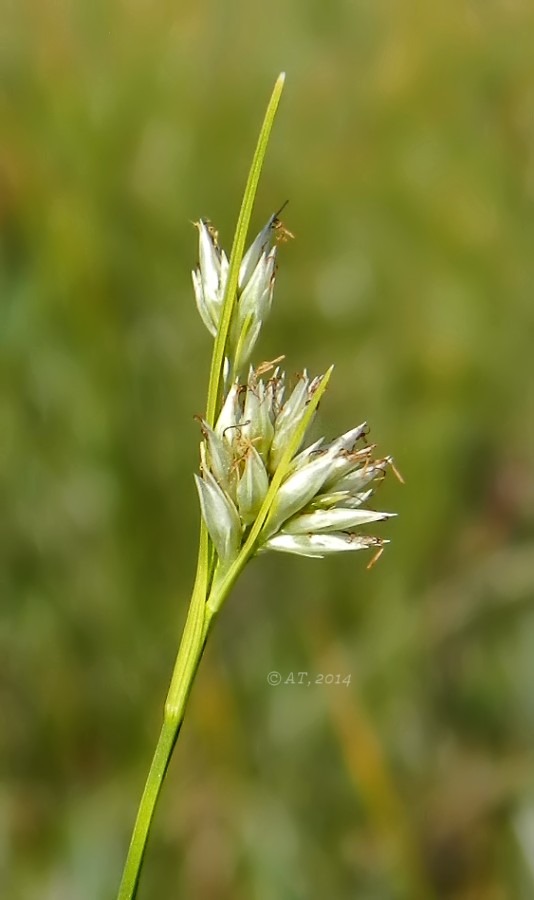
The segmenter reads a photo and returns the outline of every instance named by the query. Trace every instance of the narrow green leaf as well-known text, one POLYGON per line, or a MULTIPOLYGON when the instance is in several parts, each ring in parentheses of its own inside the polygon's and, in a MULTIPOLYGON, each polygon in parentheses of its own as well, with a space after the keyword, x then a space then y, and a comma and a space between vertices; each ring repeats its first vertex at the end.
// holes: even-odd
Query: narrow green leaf
POLYGON ((239 273, 256 193, 271 131, 285 81, 285 73, 281 73, 277 80, 268 105, 258 140, 244 193, 233 242, 219 328, 214 346, 209 379, 206 420, 212 428, 217 415, 228 335, 237 292, 239 273))

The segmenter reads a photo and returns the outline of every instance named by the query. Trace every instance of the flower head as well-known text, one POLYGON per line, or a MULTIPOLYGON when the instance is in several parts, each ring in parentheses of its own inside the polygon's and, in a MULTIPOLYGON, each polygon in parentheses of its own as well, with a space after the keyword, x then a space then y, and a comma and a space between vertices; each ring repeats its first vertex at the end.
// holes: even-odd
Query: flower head
MULTIPOLYGON (((224 374, 225 391, 218 417, 213 425, 201 419, 203 439, 201 447, 201 476, 196 476, 202 514, 217 555, 219 576, 226 572, 247 544, 246 556, 269 549, 313 557, 344 551, 374 548, 380 553, 385 540, 360 532, 363 527, 388 519, 392 514, 370 510, 368 504, 388 468, 395 470, 391 457, 374 457, 374 446, 367 442, 368 427, 364 422, 329 443, 322 438, 301 450, 301 444, 325 385, 324 376, 311 378, 304 369, 289 386, 284 372, 276 366, 279 360, 250 369, 245 384, 237 376, 249 359, 272 303, 275 277, 276 241, 291 236, 275 213, 256 237, 240 262, 236 295, 226 339, 224 374)), ((228 257, 219 246, 217 232, 206 219, 196 222, 199 234, 199 265, 192 275, 198 309, 207 328, 215 338, 219 333, 229 269, 228 257)))
MULTIPOLYGON (((239 372, 247 365, 265 320, 270 310, 274 288, 277 247, 276 239, 290 234, 283 226, 277 214, 273 214, 247 250, 242 260, 239 273, 237 299, 230 328, 228 351, 228 359, 232 362, 232 372, 239 372)), ((212 335, 216 337, 219 326, 229 267, 228 256, 218 245, 218 233, 207 219, 196 223, 199 235, 199 265, 192 273, 193 286, 198 309, 204 323, 212 335)))
MULTIPOLYGON (((284 452, 291 442, 321 378, 310 379, 306 371, 300 374, 291 390, 287 388, 285 374, 276 368, 270 379, 264 381, 252 367, 246 384, 235 383, 231 386, 214 429, 203 422, 202 475, 197 481, 203 516, 223 568, 231 564, 236 557, 262 505, 284 452)), ((313 557, 344 551, 381 547, 386 541, 360 533, 361 527, 390 518, 392 514, 368 509, 367 504, 392 462, 391 457, 374 458, 374 446, 367 442, 368 427, 363 423, 327 444, 322 438, 301 451, 298 447, 280 485, 258 539, 256 551, 275 550, 313 557)))

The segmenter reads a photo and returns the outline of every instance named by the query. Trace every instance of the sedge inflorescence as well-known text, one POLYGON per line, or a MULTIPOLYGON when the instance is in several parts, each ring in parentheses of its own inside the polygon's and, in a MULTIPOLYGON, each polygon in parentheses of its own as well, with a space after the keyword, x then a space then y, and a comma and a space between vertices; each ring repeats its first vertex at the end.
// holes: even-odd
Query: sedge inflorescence
POLYGON ((199 473, 195 475, 202 515, 196 575, 191 600, 164 708, 162 728, 139 807, 118 896, 120 900, 134 900, 155 807, 183 720, 190 692, 213 623, 246 564, 255 554, 272 550, 312 557, 370 548, 373 552, 368 568, 379 558, 386 541, 368 533, 368 528, 392 515, 368 508, 375 489, 389 469, 396 472, 391 456, 377 456, 364 422, 331 441, 321 438, 307 445, 306 435, 328 386, 333 367, 316 378, 304 371, 289 379, 279 365, 284 357, 256 366, 250 364, 260 333, 272 307, 279 243, 292 236, 280 221, 280 211, 272 216, 244 254, 245 242, 268 141, 285 79, 283 72, 276 81, 262 124, 242 200, 230 257, 220 248, 217 231, 208 220, 198 220, 199 262, 192 275, 197 308, 214 341, 204 417, 199 417, 202 433, 199 473))
MULTIPOLYGON (((247 365, 271 305, 275 279, 276 238, 288 234, 275 214, 254 241, 241 262, 236 301, 229 331, 225 367, 227 378, 222 407, 213 427, 201 419, 203 438, 201 446, 201 474, 195 476, 203 517, 217 554, 219 571, 225 572, 237 557, 263 505, 273 479, 282 461, 286 460, 284 473, 257 539, 255 551, 274 550, 314 557, 345 551, 373 548, 379 553, 386 540, 360 532, 361 527, 387 519, 393 514, 367 508, 375 488, 393 462, 390 456, 374 458, 375 446, 368 443, 368 424, 362 423, 329 443, 321 438, 304 449, 293 445, 307 413, 308 407, 324 376, 310 378, 306 371, 296 376, 292 385, 275 361, 249 370, 245 381, 238 374, 247 365), (286 459, 289 446, 294 450, 288 463, 286 459)), ((217 336, 228 272, 228 258, 218 245, 217 234, 209 222, 197 222, 199 233, 199 267, 192 273, 195 295, 202 319, 213 336, 217 336)))

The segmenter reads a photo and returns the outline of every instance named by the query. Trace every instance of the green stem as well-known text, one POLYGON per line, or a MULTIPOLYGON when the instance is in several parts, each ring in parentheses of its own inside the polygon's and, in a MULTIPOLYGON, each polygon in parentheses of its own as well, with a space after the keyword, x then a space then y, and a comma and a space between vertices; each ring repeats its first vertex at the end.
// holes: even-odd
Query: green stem
MULTIPOLYGON (((207 640, 214 618, 214 613, 206 607, 206 612, 199 633, 193 610, 198 606, 197 585, 193 594, 168 698, 165 707, 165 714, 158 741, 140 803, 117 900, 130 900, 135 897, 150 829, 156 806, 173 751, 184 717, 188 698, 207 640)), ((230 592, 231 584, 225 594, 230 592)))
POLYGON ((197 575, 169 692, 165 705, 164 720, 141 800, 119 889, 118 900, 130 900, 135 897, 150 828, 161 788, 184 717, 187 702, 207 638, 207 631, 204 626, 205 599, 207 587, 207 536, 203 527, 201 533, 197 575))
POLYGON ((118 900, 129 900, 136 895, 139 878, 150 827, 159 795, 172 753, 180 728, 172 722, 164 720, 141 800, 118 895, 118 900))
MULTIPOLYGON (((251 554, 252 542, 243 548, 238 565, 216 591, 216 602, 209 604, 208 592, 210 577, 210 543, 204 521, 201 525, 196 580, 169 690, 165 705, 163 724, 140 803, 117 900, 133 900, 136 894, 150 829, 161 788, 184 717, 187 702, 215 614, 229 593, 239 572, 251 554)), ((209 379, 206 418, 209 424, 213 425, 219 407, 226 343, 237 292, 239 271, 255 196, 271 130, 283 87, 285 75, 280 75, 275 85, 263 122, 248 178, 238 219, 230 260, 220 325, 214 346, 209 379)))

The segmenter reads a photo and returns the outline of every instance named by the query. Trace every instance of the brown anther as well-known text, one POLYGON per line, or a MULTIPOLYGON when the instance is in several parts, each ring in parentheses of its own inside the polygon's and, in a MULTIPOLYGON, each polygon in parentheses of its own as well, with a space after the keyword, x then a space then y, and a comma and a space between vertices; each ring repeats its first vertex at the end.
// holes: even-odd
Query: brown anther
POLYGON ((277 242, 282 243, 286 243, 290 239, 294 239, 294 234, 286 228, 282 221, 277 218, 275 218, 273 222, 273 229, 275 233, 275 238, 277 242))
POLYGON ((374 566, 378 561, 384 551, 384 547, 380 546, 378 550, 375 553, 370 561, 366 567, 367 570, 369 570, 374 567, 374 566))
POLYGON ((361 458, 365 458, 365 466, 368 466, 371 460, 370 458, 373 451, 376 445, 367 445, 357 450, 345 451, 346 455, 353 460, 356 460, 361 458))
POLYGON ((389 463, 392 471, 399 482, 404 485, 405 484, 405 480, 398 469, 395 465, 392 459, 391 459, 389 463))
POLYGON ((282 355, 271 361, 266 361, 260 364, 254 371, 254 375, 257 377, 262 375, 268 372, 273 368, 280 362, 284 360, 286 356, 282 355))
MULTIPOLYGON (((252 439, 244 438, 240 434, 237 439, 238 443, 238 454, 234 459, 231 468, 232 473, 236 471, 241 474, 244 467, 244 463, 252 448, 254 448, 254 444, 261 440, 261 436, 259 435, 252 439)), ((244 422, 239 425, 244 426, 250 423, 249 422, 244 422)), ((237 428, 241 426, 233 426, 237 428)))
POLYGON ((219 233, 217 229, 215 228, 210 220, 206 218, 202 220, 207 229, 210 236, 211 237, 215 247, 218 248, 218 237, 219 233))

